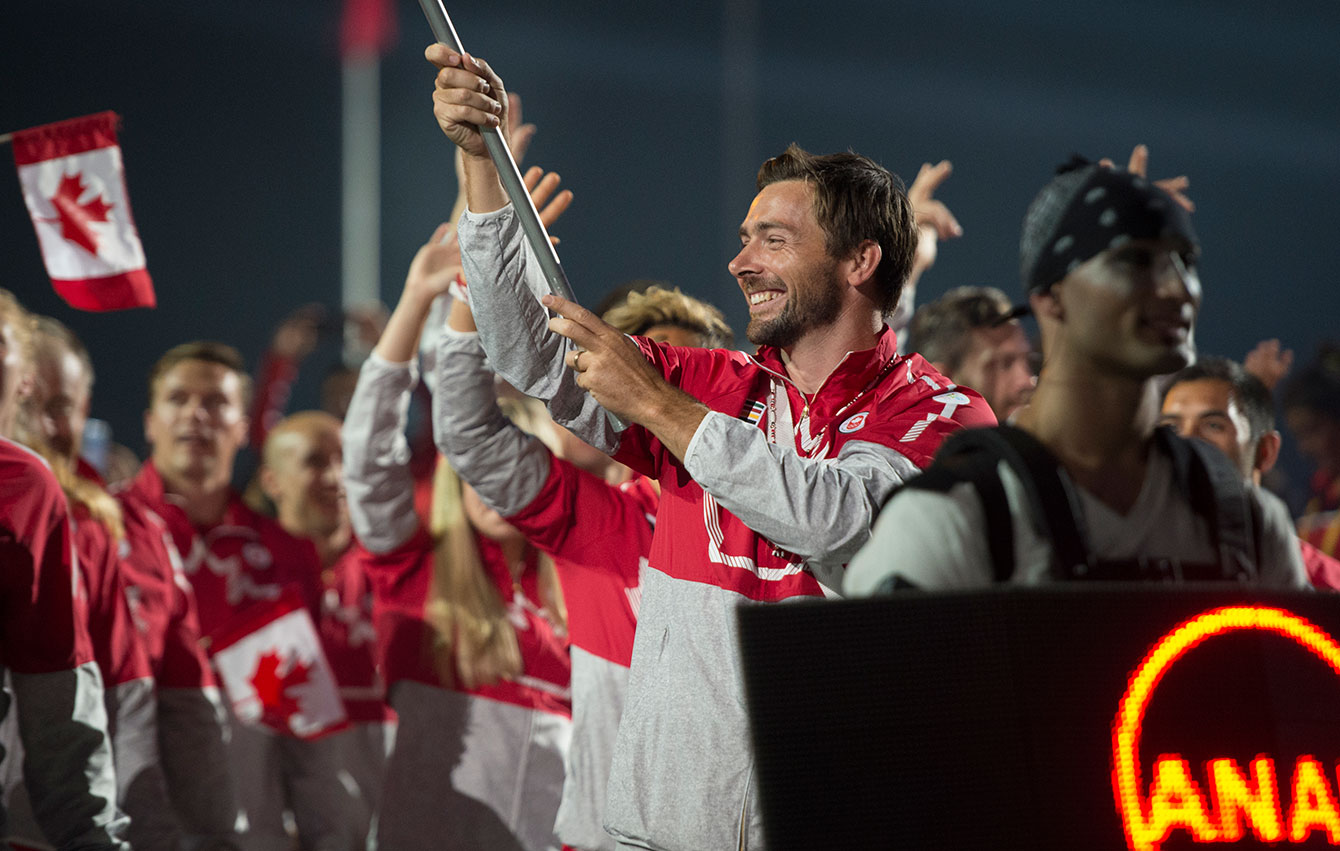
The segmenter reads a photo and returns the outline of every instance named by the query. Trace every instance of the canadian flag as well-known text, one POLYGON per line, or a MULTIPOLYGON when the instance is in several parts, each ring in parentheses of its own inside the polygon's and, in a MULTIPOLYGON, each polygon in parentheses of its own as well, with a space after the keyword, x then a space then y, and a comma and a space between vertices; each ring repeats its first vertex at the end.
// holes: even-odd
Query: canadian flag
POLYGON ((348 727, 348 718, 331 668, 326 658, 311 615, 296 594, 287 591, 276 600, 257 603, 213 637, 209 651, 236 716, 242 722, 268 726, 282 733, 307 740, 348 727))
POLYGON ((110 111, 15 132, 11 143, 24 198, 34 225, 47 270, 57 293, 73 307, 93 311, 155 306, 156 301, 144 254, 131 214, 116 130, 118 116, 110 111))

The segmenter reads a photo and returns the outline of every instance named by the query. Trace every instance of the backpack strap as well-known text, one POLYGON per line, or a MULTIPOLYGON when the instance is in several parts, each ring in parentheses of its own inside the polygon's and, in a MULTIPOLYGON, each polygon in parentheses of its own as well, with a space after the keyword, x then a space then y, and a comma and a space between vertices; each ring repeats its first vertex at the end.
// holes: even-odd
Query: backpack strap
POLYGON ((1015 566, 1013 524, 1009 503, 998 473, 999 457, 992 451, 992 447, 975 439, 962 439, 967 435, 988 429, 957 431, 941 446, 933 464, 902 487, 946 493, 954 486, 964 482, 972 484, 981 502, 986 524, 987 542, 996 581, 1007 581, 1013 574, 1015 566))
POLYGON ((1260 532, 1263 522, 1250 498, 1241 473, 1217 447, 1198 439, 1187 440, 1166 427, 1155 431, 1155 443, 1172 461, 1176 486, 1187 497, 1196 513, 1205 517, 1212 532, 1221 567, 1219 579, 1249 580, 1258 576, 1260 560, 1260 532))
POLYGON ((913 480, 911 486, 943 491, 960 482, 972 481, 982 503, 987 523, 988 547, 991 553, 996 581, 1007 581, 1013 577, 1015 568, 1012 514, 998 468, 1002 461, 1009 465, 1021 481, 1028 504, 1028 515, 1038 533, 1051 542, 1054 555, 1053 572, 1068 579, 1084 575, 1091 565, 1077 495, 1051 453, 1026 431, 1010 426, 957 431, 944 443, 933 465, 920 477, 913 480))

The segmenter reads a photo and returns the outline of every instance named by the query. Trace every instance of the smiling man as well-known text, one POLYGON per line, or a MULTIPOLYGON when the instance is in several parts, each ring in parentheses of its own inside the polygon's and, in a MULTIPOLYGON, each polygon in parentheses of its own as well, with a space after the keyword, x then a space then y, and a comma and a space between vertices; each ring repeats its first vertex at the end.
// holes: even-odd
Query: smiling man
POLYGON ((1195 362, 1194 324, 1203 294, 1195 263, 1200 249, 1184 201, 1144 178, 1143 155, 1126 172, 1082 161, 1073 163, 1044 187, 1026 214, 1020 248, 1021 274, 1040 328, 1044 365, 1030 405, 1018 415, 1017 424, 951 439, 929 472, 897 493, 881 513, 870 542, 848 569, 846 589, 858 595, 910 587, 934 590, 979 587, 1003 580, 1025 584, 1076 579, 1169 581, 1223 579, 1296 588, 1306 580, 1286 519, 1264 509, 1258 492, 1246 487, 1218 451, 1157 429, 1160 377, 1195 362))
POLYGON ((548 295, 542 302, 560 315, 550 321, 537 297, 547 290, 475 127, 507 125, 502 81, 484 64, 436 44, 426 54, 439 69, 434 100, 440 127, 463 150, 468 205, 459 238, 481 341, 495 369, 524 393, 546 399, 556 418, 585 440, 661 483, 661 498, 643 590, 628 689, 608 789, 606 827, 622 847, 656 849, 754 849, 763 847, 735 626, 737 605, 836 594, 847 561, 867 538, 875 508, 893 489, 928 463, 946 433, 995 421, 980 395, 953 387, 919 357, 898 356, 894 332, 885 324, 912 266, 918 236, 913 210, 898 178, 854 152, 815 157, 795 147, 762 164, 757 193, 739 230, 741 249, 728 266, 751 310, 747 334, 757 353, 678 348, 622 334, 582 307, 548 295), (616 432, 600 405, 633 425, 616 432))

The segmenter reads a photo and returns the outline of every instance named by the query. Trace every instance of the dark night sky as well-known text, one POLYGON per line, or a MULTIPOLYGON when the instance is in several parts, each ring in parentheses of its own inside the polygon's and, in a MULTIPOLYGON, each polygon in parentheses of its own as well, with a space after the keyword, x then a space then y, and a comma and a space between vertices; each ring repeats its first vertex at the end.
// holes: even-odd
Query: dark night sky
MULTIPOLYGON (((853 147, 910 178, 923 160, 952 159, 956 172, 941 194, 966 229, 922 282, 923 302, 960 283, 991 283, 1017 294, 1017 237, 1024 208, 1055 165, 1073 152, 1123 159, 1137 141, 1150 144, 1153 175, 1189 174, 1204 248, 1201 349, 1240 358, 1257 339, 1276 335, 1305 358, 1337 329, 1335 199, 1340 192, 1340 4, 1327 0, 1270 5, 1234 0, 1139 0, 1122 4, 1082 2, 916 2, 726 0, 724 6, 497 0, 486 7, 448 6, 467 48, 491 60, 541 129, 528 161, 559 170, 578 200, 558 229, 565 266, 579 296, 588 301, 630 277, 662 278, 721 305, 738 330, 747 313, 726 268, 759 162, 794 140, 819 153, 853 147)), ((166 347, 191 338, 214 337, 234 343, 254 363, 276 323, 299 303, 339 301, 340 95, 337 0, 258 0, 110 3, 46 1, 13 5, 0 27, 0 132, 107 109, 123 114, 121 139, 134 210, 159 296, 159 309, 105 315, 77 314, 51 293, 13 171, 0 175, 0 282, 34 310, 61 317, 88 342, 99 371, 93 413, 111 421, 118 439, 142 451, 139 422, 148 367, 166 347)), ((393 302, 412 252, 448 212, 455 189, 449 150, 430 113, 432 73, 420 55, 431 34, 415 3, 399 0, 400 41, 382 65, 382 294, 393 302)), ((293 402, 298 408, 316 404, 315 378, 337 355, 332 344, 315 355, 293 402)))

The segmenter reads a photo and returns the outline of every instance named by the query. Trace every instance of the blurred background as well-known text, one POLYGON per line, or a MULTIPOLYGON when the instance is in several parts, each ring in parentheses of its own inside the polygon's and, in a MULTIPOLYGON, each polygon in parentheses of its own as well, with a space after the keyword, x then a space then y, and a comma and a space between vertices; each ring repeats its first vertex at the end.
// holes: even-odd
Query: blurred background
MULTIPOLYGON (((1072 152, 1124 160, 1138 141, 1151 146, 1150 176, 1190 175, 1204 251, 1201 273, 1206 293, 1198 334, 1202 351, 1240 359, 1257 340, 1277 336, 1305 362, 1323 339, 1340 337, 1335 200, 1340 193, 1340 3, 1330 0, 1274 4, 1229 0, 870 2, 866 0, 741 0, 679 5, 494 0, 447 5, 467 49, 488 59, 525 102, 525 118, 540 127, 526 162, 559 171, 577 201, 556 229, 565 267, 579 297, 592 304, 608 289, 631 278, 660 278, 721 306, 740 335, 748 312, 727 270, 759 163, 794 140, 814 152, 857 149, 911 180, 923 161, 953 160, 955 172, 939 194, 963 224, 964 237, 945 244, 919 291, 922 303, 959 284, 989 283, 1018 295, 1017 242, 1022 214, 1035 191, 1072 152)), ((76 313, 51 292, 13 169, 0 169, 0 282, 33 310, 62 318, 89 344, 98 371, 92 414, 112 423, 115 439, 142 453, 141 421, 148 368, 169 345, 203 336, 233 343, 254 365, 282 319, 304 302, 322 302, 337 316, 341 300, 341 3, 336 0, 262 0, 108 3, 47 0, 8 5, 0 30, 0 133, 111 108, 123 116, 121 141, 134 212, 158 294, 159 308, 107 314, 76 313)), ((448 213, 456 190, 449 146, 430 113, 433 70, 421 56, 432 34, 413 0, 386 0, 395 27, 380 61, 380 255, 373 267, 383 301, 393 305, 413 253, 448 213)), ((303 367, 289 410, 316 406, 319 378, 341 355, 337 326, 303 367)), ((1286 469, 1303 476, 1286 436, 1286 469)))

